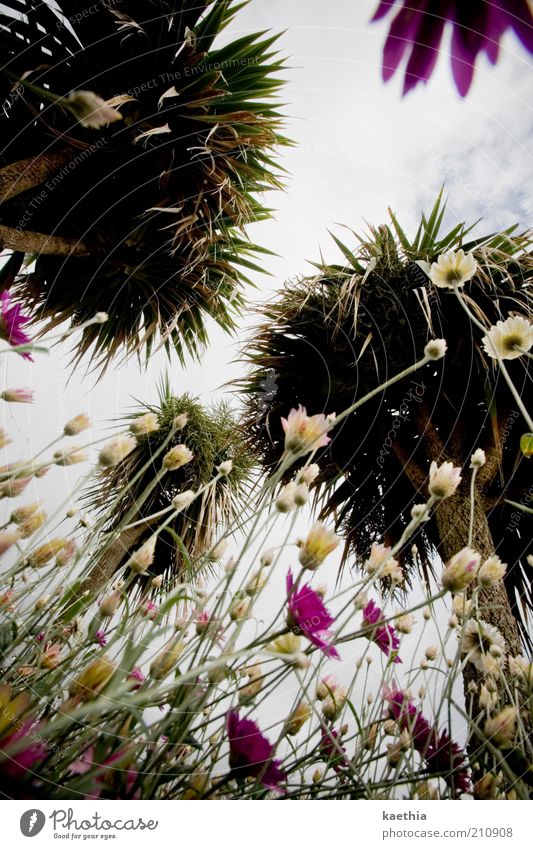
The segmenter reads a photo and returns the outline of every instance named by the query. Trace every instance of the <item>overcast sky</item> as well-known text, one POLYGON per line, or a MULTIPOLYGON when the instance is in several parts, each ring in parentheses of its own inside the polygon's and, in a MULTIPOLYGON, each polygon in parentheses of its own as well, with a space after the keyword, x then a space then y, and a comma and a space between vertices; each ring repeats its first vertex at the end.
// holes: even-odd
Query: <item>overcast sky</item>
MULTIPOLYGON (((344 224, 361 231, 365 220, 377 225, 386 221, 386 208, 391 205, 409 233, 416 228, 421 210, 430 208, 443 182, 449 195, 449 223, 483 217, 482 227, 488 231, 509 226, 512 222, 532 223, 530 190, 532 118, 530 105, 531 79, 530 59, 512 34, 504 37, 500 61, 494 70, 482 56, 469 97, 463 101, 453 89, 448 54, 449 32, 431 82, 402 99, 400 75, 385 87, 380 74, 381 51, 388 23, 369 24, 376 3, 359 0, 256 0, 236 17, 227 38, 257 29, 286 30, 279 41, 280 52, 288 57, 287 85, 283 93, 286 133, 296 143, 294 148, 281 151, 280 162, 288 172, 286 193, 272 193, 267 201, 277 210, 273 220, 250 227, 250 237, 279 255, 264 260, 271 277, 256 275, 257 290, 249 295, 255 303, 272 296, 283 280, 311 270, 306 261, 318 259, 320 250, 328 261, 339 257, 327 231, 344 224)), ((2 407, 3 426, 14 440, 1 463, 11 461, 45 444, 61 430, 66 418, 86 410, 99 428, 130 409, 133 398, 155 401, 157 378, 169 366, 176 395, 188 390, 206 400, 221 393, 222 383, 237 375, 240 367, 233 363, 240 344, 213 328, 211 344, 200 363, 189 363, 186 369, 159 353, 144 371, 133 361, 118 368, 112 367, 99 383, 79 369, 72 376, 65 345, 48 356, 38 354, 33 366, 14 354, 2 358, 3 386, 33 386, 38 400, 33 407, 2 407)), ((39 484, 39 495, 58 502, 78 472, 55 469, 39 484)), ((334 580, 335 557, 325 575, 334 580)))

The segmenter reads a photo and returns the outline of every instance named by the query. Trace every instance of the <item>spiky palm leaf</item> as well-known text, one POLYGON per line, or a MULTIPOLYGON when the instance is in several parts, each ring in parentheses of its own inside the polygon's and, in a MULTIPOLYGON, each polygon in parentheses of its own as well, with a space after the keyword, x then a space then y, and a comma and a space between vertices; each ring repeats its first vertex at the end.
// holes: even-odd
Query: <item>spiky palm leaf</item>
MULTIPOLYGON (((242 386, 248 398, 248 431, 250 442, 260 450, 263 464, 268 470, 278 461, 284 447, 280 418, 299 403, 311 413, 341 412, 373 388, 419 359, 429 337, 445 337, 449 349, 445 359, 431 364, 377 396, 338 427, 329 446, 320 452, 321 473, 317 495, 324 516, 333 517, 346 539, 346 553, 365 558, 373 540, 397 541, 410 516, 410 507, 425 496, 430 459, 451 459, 467 468, 471 452, 481 445, 490 458, 478 479, 493 540, 502 559, 509 564, 508 589, 512 604, 532 605, 525 555, 531 550, 531 524, 524 518, 516 528, 509 520, 513 510, 503 499, 521 502, 531 486, 531 471, 519 448, 523 426, 516 412, 516 405, 494 362, 485 358, 479 331, 473 327, 452 290, 436 289, 416 263, 420 260, 431 262, 448 249, 474 250, 480 272, 463 290, 471 308, 487 327, 512 311, 532 317, 531 279, 533 268, 529 234, 515 235, 513 230, 468 242, 466 227, 462 223, 446 234, 441 233, 445 207, 440 195, 429 218, 424 217, 415 238, 409 240, 392 213, 392 225, 373 229, 352 249, 335 238, 347 261, 344 265, 317 264, 317 275, 287 283, 280 297, 262 309, 265 320, 245 352, 252 369, 242 386), (264 387, 269 380, 276 390, 265 396, 264 387)), ((408 546, 402 555, 407 566, 422 562, 429 570, 434 549, 444 550, 434 519, 418 535, 416 557, 408 546)), ((527 386, 527 359, 508 362, 509 371, 519 387, 527 386)))
POLYGON ((235 517, 245 510, 245 496, 253 461, 250 451, 242 441, 242 434, 227 403, 223 401, 208 410, 188 394, 174 397, 166 380, 161 387, 159 406, 145 405, 129 417, 130 421, 147 412, 156 413, 159 429, 138 438, 137 447, 118 465, 101 471, 95 484, 86 495, 86 502, 104 518, 103 531, 107 533, 121 528, 128 524, 137 523, 130 533, 124 531, 113 545, 112 555, 100 558, 101 544, 96 541, 96 566, 84 585, 94 591, 128 560, 133 550, 137 548, 161 526, 168 516, 160 517, 145 524, 138 524, 140 520, 169 507, 174 496, 183 491, 205 489, 186 509, 178 514, 158 536, 150 577, 164 575, 167 590, 175 580, 194 580, 210 563, 205 557, 216 542, 228 529, 235 517), (194 453, 193 461, 175 471, 167 472, 152 486, 160 471, 163 454, 178 443, 184 443, 194 453), (216 477, 216 468, 225 460, 232 460, 231 473, 206 486, 216 477), (174 418, 186 413, 188 423, 178 431, 173 428, 174 418))
POLYGON ((37 320, 47 319, 48 328, 68 319, 80 324, 102 310, 110 315, 108 323, 86 328, 77 350, 78 357, 89 349, 104 366, 116 353, 150 352, 157 340, 183 357, 187 351, 196 354, 205 342, 207 316, 229 331, 242 304, 241 284, 261 249, 246 240, 245 225, 270 215, 258 196, 267 189, 279 186, 279 172, 271 158, 276 146, 287 142, 279 133, 280 118, 275 106, 283 63, 272 48, 277 37, 262 33, 245 34, 225 43, 219 37, 245 3, 223 0, 194 3, 189 0, 125 0, 94 4, 86 16, 74 0, 6 0, 0 20, 0 41, 5 63, 0 79, 0 124, 3 148, 0 162, 1 242, 14 253, 1 285, 14 284, 16 293, 37 320), (124 118, 98 130, 82 127, 61 104, 50 103, 38 91, 45 89, 61 97, 78 90, 90 90, 115 104, 124 118), (19 274, 28 255, 37 255, 32 272, 19 274))

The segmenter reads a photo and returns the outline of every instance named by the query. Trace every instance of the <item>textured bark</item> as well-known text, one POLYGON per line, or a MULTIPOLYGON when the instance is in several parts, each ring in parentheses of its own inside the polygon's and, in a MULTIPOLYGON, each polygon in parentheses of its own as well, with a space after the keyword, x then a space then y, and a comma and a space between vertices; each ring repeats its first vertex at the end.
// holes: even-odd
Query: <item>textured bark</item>
MULTIPOLYGON (((442 501, 436 511, 436 517, 441 543, 441 552, 443 559, 447 560, 467 544, 470 518, 470 497, 468 484, 462 486, 453 497, 442 501)), ((497 628, 506 640, 508 650, 512 655, 520 654, 522 650, 518 625, 512 612, 510 602, 503 582, 499 582, 490 588, 482 588, 479 593, 479 603, 480 617, 497 628)), ((485 560, 494 553, 494 546, 487 519, 479 494, 474 496, 474 519, 472 546, 485 560)))
POLYGON ((73 152, 70 148, 50 153, 40 154, 36 157, 26 158, 6 166, 0 170, 0 204, 15 196, 43 184, 60 169, 72 159, 73 152))
POLYGON ((74 255, 81 256, 88 255, 93 251, 87 244, 75 238, 65 238, 28 230, 22 228, 18 229, 0 225, 0 246, 6 249, 28 253, 48 254, 64 256, 74 255))
POLYGON ((123 531, 115 541, 111 543, 91 571, 79 589, 79 596, 86 592, 97 593, 113 576, 125 557, 130 554, 145 531, 148 525, 144 523, 133 528, 123 531))

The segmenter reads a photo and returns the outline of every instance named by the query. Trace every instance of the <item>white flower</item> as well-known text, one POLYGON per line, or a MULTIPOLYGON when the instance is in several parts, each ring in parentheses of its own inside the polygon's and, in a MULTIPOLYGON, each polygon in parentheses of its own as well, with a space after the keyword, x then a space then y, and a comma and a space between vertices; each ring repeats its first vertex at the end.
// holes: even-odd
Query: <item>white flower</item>
POLYGON ((382 576, 386 574, 393 575, 398 565, 398 561, 391 556, 391 548, 380 543, 372 543, 370 556, 363 566, 369 575, 374 575, 378 573, 382 576))
POLYGON ((442 358, 445 354, 447 349, 447 345, 446 340, 442 339, 434 339, 427 343, 424 349, 424 354, 428 359, 433 360, 437 360, 442 358))
POLYGON ((504 578, 507 568, 506 564, 503 563, 497 555, 493 555, 484 562, 480 568, 477 575, 478 580, 481 586, 490 586, 500 581, 504 578))
POLYGON ((159 429, 159 425, 157 415, 152 412, 148 412, 136 417, 135 418, 130 425, 130 430, 135 436, 146 435, 159 429))
POLYGON ((513 359, 521 356, 524 351, 528 351, 533 345, 533 325, 525 318, 520 316, 508 317, 505 321, 499 320, 487 333, 481 340, 486 353, 494 359, 513 359))
POLYGON ((441 581, 442 585, 445 590, 453 593, 457 593, 463 590, 469 585, 476 575, 480 565, 480 555, 471 548, 467 546, 453 556, 447 563, 442 575, 441 581))
POLYGON ((484 662, 491 653, 492 647, 498 647, 504 653, 506 648, 506 644, 504 639, 498 629, 482 620, 470 620, 466 625, 462 633, 460 644, 461 652, 468 655, 468 660, 478 669, 483 672, 487 672, 487 666, 484 662))
POLYGON ((83 90, 79 90, 70 93, 62 102, 69 111, 73 114, 76 119, 83 127, 95 129, 99 129, 104 126, 122 119, 122 115, 99 96, 91 91, 83 90))
POLYGON ((193 460, 194 456, 192 452, 183 444, 178 444, 169 450, 164 456, 162 462, 162 468, 168 471, 174 471, 187 464, 193 460))
POLYGON ((446 461, 439 466, 433 460, 430 466, 429 481, 429 490, 430 494, 438 498, 444 498, 452 496, 459 486, 461 479, 460 468, 454 466, 452 462, 446 461))
POLYGON ((299 561, 304 569, 315 570, 321 565, 329 554, 338 546, 340 541, 337 536, 318 521, 312 527, 307 537, 300 547, 299 557, 299 561))
POLYGON ((299 405, 298 409, 291 409, 287 418, 281 419, 285 437, 285 450, 289 453, 297 454, 311 451, 327 445, 331 441, 326 432, 332 427, 329 418, 322 414, 308 416, 305 408, 299 405))
POLYGON ((190 490, 185 490, 175 496, 172 500, 172 504, 173 508, 179 511, 183 511, 189 507, 196 497, 195 491, 190 490))
POLYGON ((414 616, 410 613, 404 613, 394 620, 394 626, 399 633, 407 634, 411 633, 414 623, 414 616))
POLYGON ((134 450, 137 444, 133 437, 126 435, 119 435, 106 444, 100 452, 99 457, 100 464, 105 467, 111 467, 119 463, 130 453, 134 450))
POLYGON ((461 249, 457 251, 449 251, 439 256, 437 262, 432 263, 429 274, 431 280, 434 285, 441 288, 453 288, 463 285, 475 275, 477 268, 477 263, 471 252, 465 255, 464 251, 461 249))
POLYGON ((486 460, 486 455, 482 448, 478 448, 471 456, 470 468, 475 469, 481 468, 485 464, 486 460))

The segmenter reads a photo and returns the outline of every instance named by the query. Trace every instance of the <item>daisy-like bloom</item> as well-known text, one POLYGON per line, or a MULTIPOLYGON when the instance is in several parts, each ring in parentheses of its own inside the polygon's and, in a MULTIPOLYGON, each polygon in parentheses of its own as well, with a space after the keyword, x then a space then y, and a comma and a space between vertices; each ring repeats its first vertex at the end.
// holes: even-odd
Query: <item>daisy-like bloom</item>
MULTIPOLYGON (((2 291, 0 298, 0 339, 4 339, 13 347, 29 344, 31 341, 30 337, 22 330, 23 326, 30 321, 29 317, 24 316, 21 311, 22 309, 19 304, 11 305, 11 297, 7 291, 2 291)), ((29 361, 33 361, 32 356, 26 352, 20 355, 29 361)))
POLYGON ((130 431, 136 436, 142 436, 153 432, 159 429, 159 422, 156 414, 152 412, 148 412, 146 413, 135 417, 130 425, 130 431))
POLYGON ((24 691, 13 697, 10 685, 0 685, 0 770, 4 775, 19 779, 25 777, 41 761, 45 758, 48 752, 40 733, 42 723, 37 722, 35 718, 27 715, 31 700, 29 694, 24 691), (21 741, 25 741, 25 745, 20 747, 21 741))
POLYGON ((326 432, 332 427, 329 418, 322 414, 308 416, 305 408, 299 405, 298 409, 291 409, 288 417, 281 419, 285 437, 285 449, 287 453, 298 454, 311 451, 327 445, 331 441, 326 432))
POLYGON ((424 355, 431 360, 438 360, 445 356, 447 349, 447 344, 445 339, 434 339, 427 343, 424 349, 424 355))
POLYGON ((513 744, 516 730, 517 712, 515 706, 507 706, 500 711, 497 715, 487 720, 484 727, 484 732, 489 741, 501 748, 510 748, 513 744))
POLYGON ((285 721, 284 728, 285 733, 290 736, 295 736, 311 716, 312 711, 310 705, 303 701, 302 700, 291 713, 287 720, 285 721))
POLYGON ((436 287, 453 289, 462 286, 471 279, 475 275, 477 268, 477 262, 471 253, 465 255, 464 250, 460 249, 456 252, 452 250, 440 255, 437 261, 432 263, 429 272, 429 276, 431 281, 436 287))
POLYGON ((285 773, 280 769, 281 761, 272 759, 273 747, 266 737, 262 735, 256 723, 247 719, 241 719, 237 710, 229 710, 226 717, 226 730, 230 747, 229 760, 231 777, 244 778, 251 776, 258 779, 262 784, 271 789, 277 789, 286 778, 285 773))
POLYGON ((372 629, 367 636, 369 640, 376 643, 379 648, 387 657, 391 657, 394 663, 400 663, 402 662, 397 653, 400 646, 400 640, 394 627, 389 624, 382 624, 384 617, 382 610, 377 606, 373 600, 370 600, 363 610, 363 626, 372 629))
POLYGON ((99 129, 111 123, 122 120, 122 115, 99 96, 92 91, 84 90, 77 90, 69 94, 68 97, 62 99, 61 104, 70 111, 75 118, 83 127, 93 129, 99 129))
POLYGON ((340 659, 338 652, 331 642, 332 635, 329 629, 335 620, 328 612, 320 597, 308 584, 304 584, 300 589, 295 589, 292 571, 289 570, 286 580, 288 610, 287 623, 293 632, 304 636, 327 656, 331 658, 340 659))
POLYGON ((108 442, 102 449, 99 454, 99 461, 102 466, 107 467, 112 467, 118 464, 136 448, 137 443, 134 437, 124 434, 116 437, 108 442))
POLYGON ((453 556, 447 563, 442 575, 441 580, 442 585, 445 590, 454 593, 458 593, 464 590, 476 576, 480 565, 481 558, 479 554, 467 546, 453 556))
POLYGON ((457 489, 461 481, 461 469, 454 466, 452 462, 446 461, 439 466, 435 461, 432 461, 430 466, 428 490, 431 495, 437 498, 441 499, 453 496, 457 489))
POLYGON ((339 544, 340 540, 336 535, 319 522, 316 522, 313 526, 300 548, 299 555, 299 561, 303 568, 311 570, 315 570, 323 563, 326 558, 339 544))
POLYGON ((407 695, 398 689, 391 689, 384 687, 384 697, 387 703, 387 716, 395 721, 400 732, 407 731, 411 737, 413 748, 424 758, 430 774, 441 774, 448 786, 458 795, 470 791, 470 781, 465 753, 458 745, 452 742, 447 731, 439 732, 416 708, 407 695))
POLYGON ((533 344, 533 324, 521 316, 511 316, 504 321, 500 319, 495 325, 491 327, 482 340, 482 344, 486 353, 493 359, 512 359, 520 357, 523 353, 529 351, 533 344))
MULTIPOLYGON (((393 76, 407 52, 408 56, 405 73, 403 92, 404 96, 419 83, 427 83, 435 67, 445 26, 449 22, 452 27, 451 54, 451 65, 453 77, 459 94, 463 97, 468 93, 473 78, 476 60, 480 52, 485 52, 490 62, 494 65, 498 59, 500 39, 508 28, 512 29, 526 49, 533 53, 533 16, 527 0, 469 0, 465 2, 454 0, 406 0, 392 21, 383 51, 382 75, 385 82, 393 76)), ((386 16, 396 4, 396 0, 381 0, 372 21, 376 21, 386 16)))
POLYGON ((478 581, 481 586, 491 586, 503 580, 507 570, 507 565, 503 563, 497 555, 493 555, 484 562, 477 573, 477 577, 478 581))
POLYGON ((11 389, 7 389, 2 392, 0 396, 3 400, 9 403, 33 403, 34 399, 34 395, 32 389, 20 388, 13 388, 11 389))
POLYGON ((170 449, 163 458, 162 464, 162 468, 168 471, 174 471, 191 462, 194 456, 192 452, 183 444, 179 444, 170 449))
POLYGON ((497 628, 482 620, 469 620, 462 631, 460 643, 461 653, 468 655, 467 659, 478 669, 483 672, 488 672, 485 660, 491 657, 492 661, 506 652, 506 644, 504 638, 497 628))

